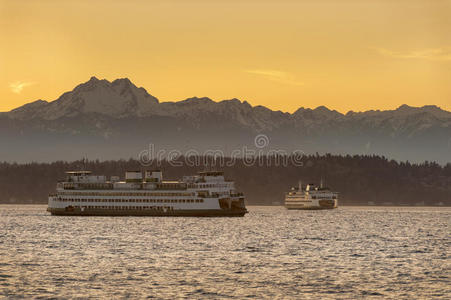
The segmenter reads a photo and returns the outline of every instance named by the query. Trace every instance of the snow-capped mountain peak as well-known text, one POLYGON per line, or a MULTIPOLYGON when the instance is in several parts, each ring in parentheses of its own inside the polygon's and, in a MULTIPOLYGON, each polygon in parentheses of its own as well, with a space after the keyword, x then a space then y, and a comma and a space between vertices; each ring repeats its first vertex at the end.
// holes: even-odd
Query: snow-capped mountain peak
POLYGON ((138 88, 127 78, 118 79, 111 82, 105 79, 100 80, 93 76, 90 80, 75 87, 72 91, 64 93, 57 100, 50 102, 35 102, 25 105, 10 112, 11 117, 20 119, 29 118, 41 118, 47 120, 54 120, 63 117, 71 117, 79 114, 94 113, 118 118, 130 116, 134 115, 138 116, 148 114, 154 106, 158 104, 158 99, 148 94, 144 88, 138 88))

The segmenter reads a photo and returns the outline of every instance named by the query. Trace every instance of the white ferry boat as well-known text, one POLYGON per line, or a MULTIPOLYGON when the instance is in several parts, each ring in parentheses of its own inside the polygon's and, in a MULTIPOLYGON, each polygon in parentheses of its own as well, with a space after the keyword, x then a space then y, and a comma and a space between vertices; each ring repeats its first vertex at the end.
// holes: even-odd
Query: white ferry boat
POLYGON ((96 176, 87 171, 80 171, 66 172, 67 176, 66 180, 57 183, 56 193, 49 195, 47 211, 54 215, 110 216, 244 216, 247 212, 243 194, 236 191, 233 181, 225 180, 223 172, 213 171, 201 172, 194 176, 184 176, 182 180, 176 181, 163 181, 161 170, 145 171, 144 178, 141 171, 128 171, 125 175, 125 181, 120 181, 118 176, 112 176, 108 182, 106 176, 96 176))
POLYGON ((304 188, 302 187, 302 183, 299 183, 299 187, 297 188, 292 187, 291 191, 287 192, 285 196, 285 207, 288 209, 330 209, 337 208, 338 204, 338 193, 332 191, 328 188, 321 185, 319 187, 313 184, 309 184, 304 188))

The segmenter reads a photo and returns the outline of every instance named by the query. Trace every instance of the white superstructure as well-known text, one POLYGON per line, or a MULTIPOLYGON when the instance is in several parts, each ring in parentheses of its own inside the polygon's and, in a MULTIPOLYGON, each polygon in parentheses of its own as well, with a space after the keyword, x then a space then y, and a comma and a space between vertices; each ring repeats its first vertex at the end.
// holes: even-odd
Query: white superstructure
POLYGON ((213 171, 201 172, 194 176, 184 176, 182 180, 174 181, 163 181, 162 172, 158 170, 144 171, 144 177, 142 171, 127 171, 125 175, 125 181, 120 181, 117 176, 112 176, 109 181, 105 176, 96 176, 87 171, 66 172, 67 179, 57 184, 56 193, 49 195, 48 204, 48 211, 56 215, 143 215, 166 216, 242 216, 247 212, 244 201, 244 195, 236 191, 233 181, 225 180, 223 172, 213 171))
POLYGON ((328 188, 322 187, 322 183, 319 187, 313 184, 309 184, 304 188, 300 182, 298 188, 292 188, 291 191, 287 192, 285 196, 285 207, 288 209, 332 209, 338 207, 338 193, 332 191, 328 188))

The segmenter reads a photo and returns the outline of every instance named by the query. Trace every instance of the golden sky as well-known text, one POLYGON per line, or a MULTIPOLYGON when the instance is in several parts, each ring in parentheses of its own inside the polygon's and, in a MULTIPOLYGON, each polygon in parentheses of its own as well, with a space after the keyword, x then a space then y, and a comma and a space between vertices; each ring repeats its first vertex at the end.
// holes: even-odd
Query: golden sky
POLYGON ((207 96, 215 100, 238 98, 254 105, 264 105, 272 109, 292 112, 301 106, 313 108, 322 105, 342 112, 375 109, 393 109, 402 104, 417 106, 434 104, 451 111, 451 0, 409 0, 403 1, 389 0, 312 0, 308 1, 296 0, 171 0, 110 0, 66 0, 0 0, 0 111, 6 111, 36 99, 53 100, 93 76, 110 80, 126 77, 162 101, 180 100, 194 96, 207 96))

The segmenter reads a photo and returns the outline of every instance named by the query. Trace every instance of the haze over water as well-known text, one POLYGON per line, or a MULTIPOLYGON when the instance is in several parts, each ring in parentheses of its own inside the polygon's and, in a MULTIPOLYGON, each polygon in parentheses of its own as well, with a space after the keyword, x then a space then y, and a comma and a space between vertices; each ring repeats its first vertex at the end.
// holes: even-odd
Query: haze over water
POLYGON ((0 205, 0 297, 92 297, 105 298, 147 297, 226 298, 236 296, 242 298, 350 298, 372 297, 379 298, 447 298, 451 293, 450 282, 450 232, 451 208, 414 207, 343 207, 329 211, 288 211, 281 207, 248 207, 250 213, 243 218, 170 218, 134 217, 51 217, 45 210, 47 206, 0 205))

